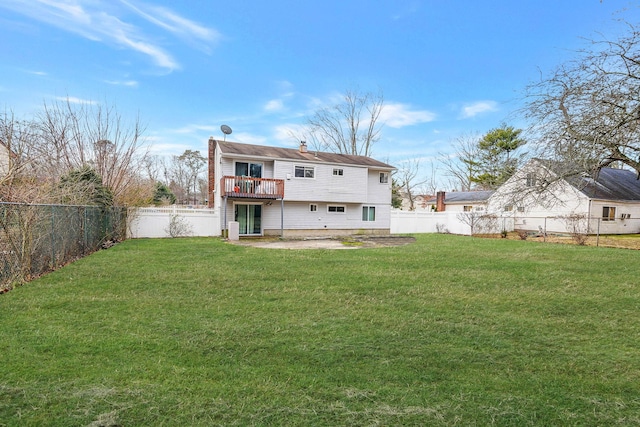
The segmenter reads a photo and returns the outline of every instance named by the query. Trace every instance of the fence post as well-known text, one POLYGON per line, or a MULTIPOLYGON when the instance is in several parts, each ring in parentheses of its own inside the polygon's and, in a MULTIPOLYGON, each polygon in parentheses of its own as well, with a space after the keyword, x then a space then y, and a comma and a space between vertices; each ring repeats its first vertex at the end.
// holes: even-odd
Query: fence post
POLYGON ((56 264, 55 263, 55 207, 51 205, 51 260, 51 268, 54 269, 56 264))

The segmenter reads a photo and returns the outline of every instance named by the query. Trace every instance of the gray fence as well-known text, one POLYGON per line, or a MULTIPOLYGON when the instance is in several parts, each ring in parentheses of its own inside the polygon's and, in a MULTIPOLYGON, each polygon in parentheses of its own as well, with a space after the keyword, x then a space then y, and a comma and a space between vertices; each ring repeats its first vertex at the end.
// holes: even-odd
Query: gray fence
POLYGON ((126 208, 106 208, 91 206, 39 205, 5 203, 0 203, 0 291, 10 289, 14 284, 23 282, 100 249, 106 242, 122 240, 126 234, 126 208))

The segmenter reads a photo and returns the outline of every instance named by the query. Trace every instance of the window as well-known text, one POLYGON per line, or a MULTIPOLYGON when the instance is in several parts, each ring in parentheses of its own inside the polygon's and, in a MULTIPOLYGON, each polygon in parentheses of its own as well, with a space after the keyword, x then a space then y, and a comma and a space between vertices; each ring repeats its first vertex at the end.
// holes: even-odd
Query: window
POLYGON ((345 213, 345 206, 343 206, 329 205, 327 209, 329 213, 345 213))
POLYGON ((463 210, 464 212, 468 212, 472 211, 472 206, 465 205, 464 207, 463 205, 463 210))
POLYGON ((615 221, 616 209, 615 207, 609 207, 605 206, 604 208, 603 206, 603 211, 602 220, 605 221, 615 221))
POLYGON ((301 166, 295 166, 295 172, 294 176, 300 178, 314 178, 314 169, 313 167, 301 166))
POLYGON ((379 180, 381 184, 387 184, 389 179, 389 173, 387 172, 380 172, 379 176, 379 180))
POLYGON ((513 205, 506 205, 504 208, 504 212, 509 212, 513 211, 513 205))
POLYGON ((536 184, 536 174, 534 173, 528 173, 526 176, 526 186, 529 187, 534 187, 536 184))
POLYGON ((335 168, 333 170, 333 176, 343 176, 344 174, 344 173, 343 169, 335 168))
POLYGON ((362 220, 365 221, 375 221, 375 207, 371 206, 363 206, 362 216, 362 220))
POLYGON ((257 178, 262 178, 262 163, 236 162, 235 167, 235 176, 241 176, 257 178))
POLYGON ((517 209, 517 211, 521 213, 525 212, 525 208, 521 206, 520 205, 517 209))
POLYGON ((317 210, 317 205, 315 204, 310 204, 309 207, 309 211, 312 212, 316 212, 317 210))

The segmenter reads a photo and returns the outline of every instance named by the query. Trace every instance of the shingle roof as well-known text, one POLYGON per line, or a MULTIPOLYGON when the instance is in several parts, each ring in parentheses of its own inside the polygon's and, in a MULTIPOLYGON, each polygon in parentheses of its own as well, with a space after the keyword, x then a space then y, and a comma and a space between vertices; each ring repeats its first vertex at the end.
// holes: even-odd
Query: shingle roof
POLYGON ((602 168, 594 179, 593 177, 578 176, 566 179, 569 183, 578 189, 588 197, 592 199, 622 200, 635 201, 640 201, 640 181, 636 172, 622 169, 602 168))
MULTIPOLYGON (((453 203, 476 202, 486 202, 489 198, 494 192, 493 190, 484 190, 482 191, 459 191, 449 192, 445 193, 445 203, 453 203)), ((433 198, 425 202, 428 203, 436 203, 437 199, 433 198)))
POLYGON ((311 151, 302 154, 298 149, 293 149, 231 142, 215 141, 220 151, 225 154, 231 154, 256 157, 276 160, 281 159, 295 160, 313 163, 325 163, 351 165, 365 166, 378 169, 389 170, 396 169, 388 164, 381 162, 370 157, 353 155, 311 151))

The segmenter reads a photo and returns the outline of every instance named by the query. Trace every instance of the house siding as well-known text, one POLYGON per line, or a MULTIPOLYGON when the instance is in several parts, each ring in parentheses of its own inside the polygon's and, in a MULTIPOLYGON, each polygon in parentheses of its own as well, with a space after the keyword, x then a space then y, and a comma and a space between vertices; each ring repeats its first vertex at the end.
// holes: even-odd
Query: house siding
POLYGON ((362 233, 389 234, 390 224, 391 198, 391 183, 379 184, 379 171, 390 173, 390 170, 369 170, 370 166, 291 159, 270 159, 225 153, 216 148, 210 157, 215 163, 214 186, 218 187, 222 176, 235 176, 235 162, 250 162, 263 164, 262 178, 284 180, 284 200, 272 200, 238 199, 230 197, 225 201, 219 190, 213 191, 214 207, 219 212, 222 229, 226 229, 225 224, 234 220, 234 206, 238 204, 262 204, 262 218, 261 227, 263 235, 280 235, 282 230, 286 236, 302 236, 362 233), (314 167, 314 178, 295 178, 295 166, 314 167), (363 206, 375 207, 375 221, 362 221, 363 206), (328 205, 345 206, 345 213, 328 212, 328 205), (342 175, 333 175, 334 169, 342 169, 342 175), (310 204, 314 204, 318 207, 316 212, 310 211, 310 204))
POLYGON ((363 203, 367 201, 367 168, 359 167, 291 161, 275 160, 273 178, 285 180, 285 201, 307 201, 353 203, 363 203), (295 166, 301 166, 314 168, 314 178, 301 178, 295 177, 295 166), (343 176, 333 176, 333 169, 343 169, 343 176))

